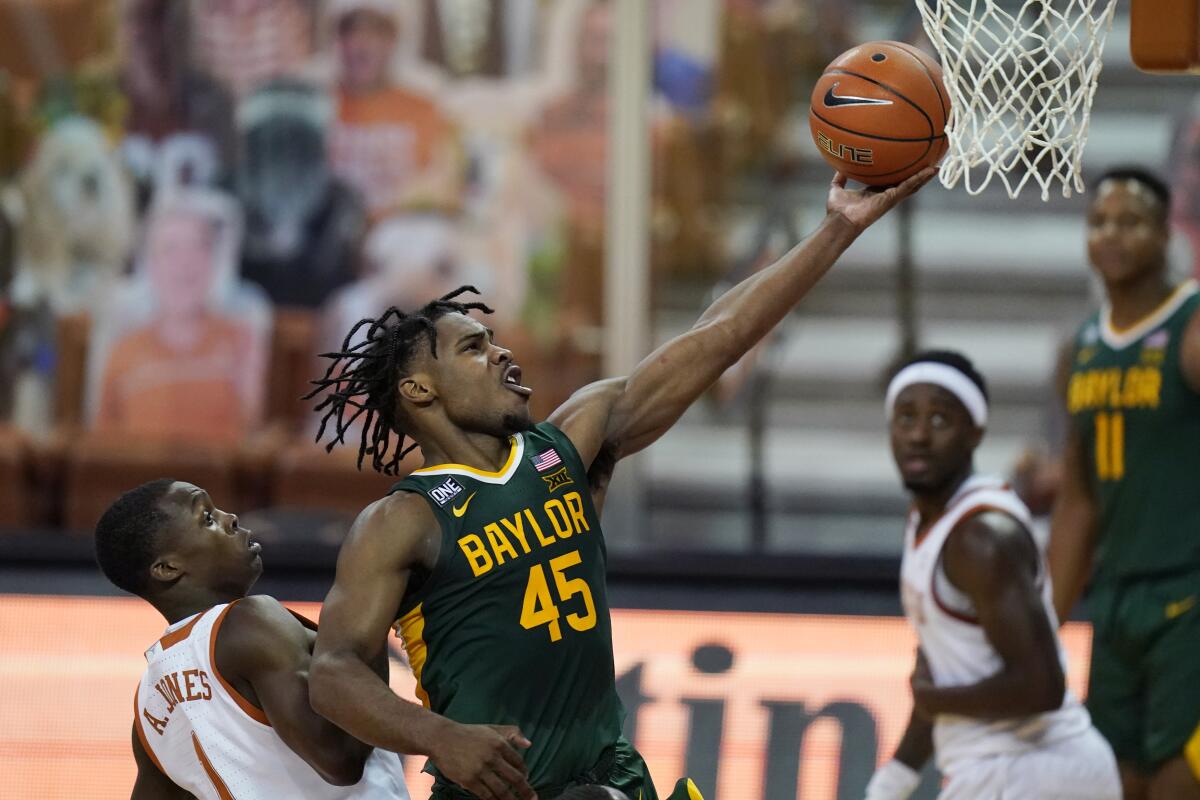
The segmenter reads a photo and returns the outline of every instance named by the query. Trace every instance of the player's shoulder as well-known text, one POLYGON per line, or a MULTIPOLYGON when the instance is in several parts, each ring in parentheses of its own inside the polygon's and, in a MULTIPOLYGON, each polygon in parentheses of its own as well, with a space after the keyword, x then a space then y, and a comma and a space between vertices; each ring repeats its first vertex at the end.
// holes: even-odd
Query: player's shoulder
POLYGON ((577 454, 578 450, 568 430, 563 428, 558 421, 548 419, 533 424, 522 432, 523 442, 523 457, 537 460, 538 456, 548 455, 552 450, 563 456, 577 454))
POLYGON ((556 441, 563 440, 569 440, 569 438, 559 425, 553 421, 549 419, 531 425, 523 434, 528 443, 536 443, 537 441, 546 440, 556 441))
POLYGON ((232 603, 224 616, 216 644, 216 651, 222 667, 236 674, 243 671, 243 667, 269 660, 292 660, 307 653, 308 635, 303 624, 276 599, 267 595, 251 595, 232 603))
POLYGON ((239 636, 245 634, 251 637, 262 637, 275 638, 288 635, 303 627, 297 618, 276 599, 268 595, 259 594, 247 596, 231 604, 222 625, 222 632, 239 636))
POLYGON ((351 528, 351 535, 370 536, 427 525, 436 522, 434 514, 422 493, 409 488, 399 488, 365 507, 359 514, 351 528))
POLYGON ((966 573, 982 579, 995 579, 1011 573, 1013 569, 1032 567, 1036 573, 1039 557, 1032 533, 1020 519, 1004 510, 995 508, 982 508, 963 517, 954 527, 946 539, 944 554, 947 565, 957 567, 954 571, 960 574, 966 573))
POLYGON ((421 548, 437 538, 440 524, 424 494, 416 490, 399 489, 371 503, 356 518, 342 546, 341 560, 372 561, 382 565, 409 561, 420 556, 421 548))

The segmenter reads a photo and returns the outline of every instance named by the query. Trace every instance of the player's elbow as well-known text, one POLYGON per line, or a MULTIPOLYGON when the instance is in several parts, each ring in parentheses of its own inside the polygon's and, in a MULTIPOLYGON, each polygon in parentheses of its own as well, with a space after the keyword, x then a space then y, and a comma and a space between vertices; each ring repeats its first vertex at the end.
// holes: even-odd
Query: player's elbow
POLYGON ((1048 684, 1044 699, 1045 703, 1045 711, 1053 711, 1061 708, 1063 703, 1066 692, 1066 679, 1063 671, 1060 667, 1053 670, 1049 677, 1048 684))
POLYGON ((748 321, 727 311, 710 319, 699 321, 694 328, 703 335, 702 344, 706 357, 718 365, 722 373, 739 360, 757 340, 756 332, 748 321))
POLYGON ((1061 707, 1065 696, 1066 684, 1064 673, 1056 662, 1052 668, 1039 670, 1039 674, 1031 677, 1027 684, 1029 690, 1026 695, 1027 713, 1031 714, 1051 712, 1061 707))
POLYGON ((338 680, 338 676, 341 671, 338 666, 339 658, 336 654, 318 653, 313 656, 309 671, 309 699, 312 709, 322 716, 336 723, 338 680))
POLYGON ((342 752, 330 755, 318 771, 321 776, 327 783, 337 786, 353 786, 361 781, 370 749, 363 746, 358 747, 348 747, 342 752))

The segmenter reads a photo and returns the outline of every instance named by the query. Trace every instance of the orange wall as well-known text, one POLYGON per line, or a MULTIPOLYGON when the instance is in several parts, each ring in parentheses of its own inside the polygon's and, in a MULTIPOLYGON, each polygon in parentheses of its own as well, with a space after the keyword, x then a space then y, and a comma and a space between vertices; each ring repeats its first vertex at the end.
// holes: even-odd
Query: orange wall
MULTIPOLYGON (((802 701, 807 709, 818 709, 834 699, 862 703, 877 720, 880 759, 890 755, 906 723, 909 710, 907 684, 916 641, 903 620, 892 618, 627 610, 613 610, 617 674, 642 664, 640 695, 651 699, 639 710, 637 743, 664 793, 683 771, 690 720, 685 699, 724 701, 717 797, 761 798, 769 713, 763 701, 802 701), (703 674, 692 665, 693 652, 703 645, 718 645, 733 653, 733 664, 723 673, 703 674)), ((129 744, 133 690, 144 664, 142 653, 161 633, 165 622, 144 602, 128 598, 78 598, 0 595, 0 775, 0 798, 87 799, 126 798, 134 776, 129 744)), ((819 719, 803 739, 798 794, 807 800, 834 799, 838 755, 843 745, 838 724, 819 719)), ((1072 623, 1064 633, 1071 658, 1071 685, 1081 695, 1091 635, 1088 627, 1072 623)), ((404 697, 412 699, 413 680, 406 667, 393 664, 393 687, 404 697)), ((408 764, 414 799, 428 785, 415 759, 408 764)), ((312 618, 320 613, 317 603, 288 604, 312 618)))

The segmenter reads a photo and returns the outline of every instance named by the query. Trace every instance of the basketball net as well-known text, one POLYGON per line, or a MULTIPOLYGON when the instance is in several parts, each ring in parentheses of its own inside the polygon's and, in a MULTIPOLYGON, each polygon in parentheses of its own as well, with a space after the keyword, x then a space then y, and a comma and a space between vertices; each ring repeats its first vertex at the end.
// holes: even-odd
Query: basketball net
POLYGON ((953 111, 946 129, 949 147, 940 169, 940 179, 946 188, 953 188, 961 178, 968 194, 980 194, 995 176, 1013 199, 1032 178, 1041 186, 1042 201, 1048 199, 1051 186, 1061 182, 1063 197, 1085 190, 1081 172, 1083 149, 1086 143, 1092 103, 1102 65, 1101 55, 1112 21, 1116 0, 1016 0, 1002 4, 1002 0, 916 0, 926 32, 939 55, 953 111))

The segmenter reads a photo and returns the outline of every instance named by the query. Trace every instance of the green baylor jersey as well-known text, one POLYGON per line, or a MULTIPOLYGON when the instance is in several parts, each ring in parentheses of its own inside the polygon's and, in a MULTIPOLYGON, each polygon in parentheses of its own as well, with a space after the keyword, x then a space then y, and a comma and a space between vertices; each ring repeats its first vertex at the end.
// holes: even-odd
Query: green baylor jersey
POLYGON ((1187 325, 1200 302, 1196 284, 1192 280, 1180 286, 1158 310, 1130 329, 1118 331, 1113 328, 1106 308, 1086 321, 1076 336, 1066 403, 1075 428, 1082 436, 1090 481, 1097 505, 1096 581, 1119 580, 1200 566, 1200 491, 1196 480, 1200 472, 1200 396, 1187 386, 1180 367, 1181 347, 1187 325))
POLYGON ((399 610, 401 633, 424 705, 459 723, 516 725, 533 744, 524 754, 534 788, 557 787, 591 770, 620 737, 624 713, 616 691, 609 606, 605 595, 606 547, 588 486, 586 469, 570 440, 550 423, 542 423, 513 437, 508 462, 494 474, 456 464, 419 469, 392 488, 422 495, 429 503, 441 527, 441 552, 434 569, 406 593, 399 610))

